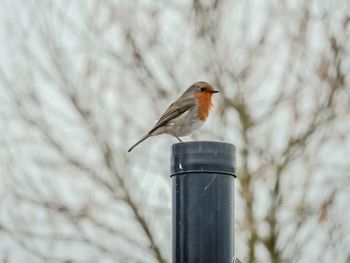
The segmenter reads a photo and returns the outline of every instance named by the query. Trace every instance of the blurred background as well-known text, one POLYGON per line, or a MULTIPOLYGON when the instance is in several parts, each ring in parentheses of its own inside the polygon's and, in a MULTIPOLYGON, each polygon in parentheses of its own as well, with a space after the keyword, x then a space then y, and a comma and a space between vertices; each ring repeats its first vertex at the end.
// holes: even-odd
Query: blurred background
POLYGON ((238 150, 235 209, 236 255, 243 262, 350 262, 350 189, 350 2, 345 0, 238 1, 234 0, 143 0, 135 1, 101 0, 51 1, 29 0, 1 0, 0 8, 0 262, 116 262, 163 263, 171 261, 171 180, 169 176, 170 146, 177 140, 166 135, 149 139, 128 154, 127 149, 151 127, 169 104, 194 82, 200 80, 208 81, 221 92, 214 99, 214 108, 201 132, 184 140, 218 140, 235 144, 238 150))

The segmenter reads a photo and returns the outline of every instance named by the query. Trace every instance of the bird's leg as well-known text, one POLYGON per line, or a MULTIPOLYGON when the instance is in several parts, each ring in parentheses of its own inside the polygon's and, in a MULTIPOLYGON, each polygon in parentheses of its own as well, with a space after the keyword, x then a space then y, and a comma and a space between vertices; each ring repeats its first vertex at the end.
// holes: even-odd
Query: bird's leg
POLYGON ((172 131, 172 135, 177 138, 179 142, 184 142, 179 138, 181 137, 179 137, 174 133, 172 131))
POLYGON ((179 138, 181 137, 176 136, 176 138, 180 141, 178 142, 182 142, 184 141, 179 138))

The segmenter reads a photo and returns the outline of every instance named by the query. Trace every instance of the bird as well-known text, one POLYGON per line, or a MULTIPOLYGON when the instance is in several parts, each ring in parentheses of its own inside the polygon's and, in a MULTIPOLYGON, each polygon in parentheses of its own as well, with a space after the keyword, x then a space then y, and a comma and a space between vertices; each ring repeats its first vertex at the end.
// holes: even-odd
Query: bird
POLYGON ((130 152, 138 145, 149 137, 163 134, 167 134, 173 136, 180 142, 182 142, 181 137, 191 135, 196 130, 200 128, 207 119, 210 111, 213 105, 212 102, 212 95, 220 91, 214 89, 212 85, 204 81, 198 81, 193 84, 174 102, 167 108, 153 128, 138 141, 134 145, 129 148, 128 152, 130 152))

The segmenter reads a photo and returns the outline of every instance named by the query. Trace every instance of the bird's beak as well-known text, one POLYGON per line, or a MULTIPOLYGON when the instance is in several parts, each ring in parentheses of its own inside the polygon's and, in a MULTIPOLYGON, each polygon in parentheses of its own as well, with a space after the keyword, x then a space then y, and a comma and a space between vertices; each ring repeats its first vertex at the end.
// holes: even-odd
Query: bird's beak
POLYGON ((213 90, 212 93, 218 93, 220 91, 216 90, 213 90))

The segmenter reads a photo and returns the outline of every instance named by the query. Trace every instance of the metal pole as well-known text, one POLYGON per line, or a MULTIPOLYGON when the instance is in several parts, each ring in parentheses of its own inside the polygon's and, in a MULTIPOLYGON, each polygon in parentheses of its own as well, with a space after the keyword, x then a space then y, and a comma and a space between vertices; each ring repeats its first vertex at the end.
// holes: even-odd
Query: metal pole
POLYGON ((172 195, 173 203, 173 263, 232 263, 234 258, 234 179, 236 174, 235 169, 235 149, 234 145, 220 142, 202 141, 194 141, 196 142, 177 143, 172 146, 171 167, 171 175, 173 183, 172 195))

